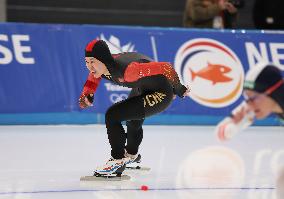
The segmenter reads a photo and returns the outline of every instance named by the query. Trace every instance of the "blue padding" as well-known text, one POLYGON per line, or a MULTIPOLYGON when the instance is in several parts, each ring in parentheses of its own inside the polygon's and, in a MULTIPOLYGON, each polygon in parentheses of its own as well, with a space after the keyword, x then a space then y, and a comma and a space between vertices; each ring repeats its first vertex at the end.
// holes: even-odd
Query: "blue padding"
MULTIPOLYGON (((32 125, 65 124, 104 124, 104 114, 71 112, 73 113, 43 113, 21 114, 0 114, 0 125, 32 125)), ((222 120, 222 117, 206 116, 182 115, 164 115, 160 114, 146 119, 144 124, 151 125, 215 125, 222 120)), ((260 121, 256 121, 255 125, 262 126, 270 126, 279 125, 279 121, 275 118, 270 118, 260 121)))
MULTIPOLYGON (((104 113, 114 103, 126 98, 129 93, 130 89, 111 84, 108 80, 102 80, 95 94, 94 106, 82 111, 77 104, 88 75, 84 59, 84 50, 87 43, 96 38, 105 40, 108 44, 112 53, 129 52, 137 52, 147 55, 156 61, 169 62, 174 66, 183 84, 190 86, 191 90, 190 98, 182 99, 178 98, 165 110, 160 114, 146 120, 145 124, 182 125, 214 125, 225 117, 244 100, 241 94, 243 76, 249 68, 254 67, 256 63, 268 59, 267 61, 278 63, 284 68, 284 53, 283 40, 284 32, 233 30, 194 29, 176 28, 141 27, 90 25, 38 24, 18 23, 0 23, 0 124, 99 124, 104 123, 104 113), (224 68, 232 72, 225 72, 224 68)), ((256 122, 257 125, 280 125, 277 119, 270 118, 266 120, 256 122)))

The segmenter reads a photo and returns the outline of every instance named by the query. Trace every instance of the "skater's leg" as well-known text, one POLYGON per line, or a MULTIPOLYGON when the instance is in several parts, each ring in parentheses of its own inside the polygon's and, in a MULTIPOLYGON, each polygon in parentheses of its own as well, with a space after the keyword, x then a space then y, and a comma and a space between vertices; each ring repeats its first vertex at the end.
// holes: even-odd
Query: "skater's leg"
POLYGON ((108 137, 112 150, 111 151, 111 156, 115 159, 120 159, 124 157, 126 140, 126 134, 123 127, 121 122, 130 119, 137 119, 137 120, 141 119, 145 117, 144 112, 143 103, 144 105, 143 99, 140 97, 134 97, 121 102, 115 104, 111 107, 110 107, 106 113, 105 118, 106 125, 107 129, 108 137), (137 107, 134 110, 133 107, 137 107))
POLYGON ((173 95, 173 90, 167 79, 163 76, 156 76, 154 77, 149 77, 141 79, 140 83, 142 92, 142 94, 138 96, 132 97, 120 102, 115 104, 109 108, 106 114, 106 124, 108 135, 109 141, 112 149, 111 154, 114 159, 119 159, 124 157, 124 151, 126 139, 126 135, 122 126, 121 122, 131 120, 141 120, 149 116, 153 115, 162 111, 171 103, 173 95))
MULTIPOLYGON (((143 137, 143 130, 142 125, 144 121, 144 119, 140 119, 142 120, 131 120, 126 122, 127 130, 127 143, 126 150, 128 154, 137 154, 138 152, 139 145, 141 144, 143 137)), ((129 98, 141 95, 141 89, 137 88, 133 88, 135 89, 132 89, 128 97, 129 98)))
POLYGON ((140 144, 141 144, 143 137, 143 130, 142 125, 144 121, 144 119, 140 119, 142 120, 134 120, 128 121, 126 122, 127 130, 127 144, 126 149, 127 153, 132 154, 134 155, 138 153, 138 149, 140 144))

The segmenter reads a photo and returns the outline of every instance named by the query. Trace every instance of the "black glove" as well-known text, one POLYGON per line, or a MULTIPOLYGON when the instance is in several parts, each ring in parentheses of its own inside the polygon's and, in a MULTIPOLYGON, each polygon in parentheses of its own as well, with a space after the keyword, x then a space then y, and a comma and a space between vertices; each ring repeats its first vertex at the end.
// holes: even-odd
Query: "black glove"
POLYGON ((179 97, 184 98, 185 96, 184 95, 188 88, 181 84, 177 87, 174 87, 174 94, 178 95, 179 97))
POLYGON ((92 104, 94 100, 94 94, 90 93, 92 94, 82 94, 79 99, 79 104, 80 108, 85 108, 89 106, 90 106, 90 105, 86 103, 86 99, 92 104))

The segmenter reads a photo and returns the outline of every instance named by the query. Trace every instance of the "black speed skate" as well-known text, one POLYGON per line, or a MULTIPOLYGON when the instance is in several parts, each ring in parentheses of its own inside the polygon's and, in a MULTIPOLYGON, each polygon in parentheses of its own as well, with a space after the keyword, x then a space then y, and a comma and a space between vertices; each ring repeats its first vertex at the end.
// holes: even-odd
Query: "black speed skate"
POLYGON ((116 177, 121 177, 124 170, 125 170, 126 166, 126 164, 123 165, 123 166, 119 168, 113 173, 109 173, 103 174, 104 173, 99 173, 96 171, 94 171, 94 175, 92 176, 99 177, 111 178, 116 177))
POLYGON ((92 176, 85 176, 80 178, 81 181, 114 181, 129 180, 130 178, 130 176, 126 175, 122 175, 122 174, 126 167, 126 165, 125 163, 127 159, 126 158, 124 159, 116 160, 111 158, 104 166, 100 167, 99 167, 94 171, 94 175, 92 176))
MULTIPOLYGON (((131 170, 150 170, 150 168, 146 167, 142 167, 141 164, 141 156, 139 153, 136 157, 130 158, 130 161, 126 162, 126 169, 131 170)), ((127 157, 127 154, 126 155, 127 157)))

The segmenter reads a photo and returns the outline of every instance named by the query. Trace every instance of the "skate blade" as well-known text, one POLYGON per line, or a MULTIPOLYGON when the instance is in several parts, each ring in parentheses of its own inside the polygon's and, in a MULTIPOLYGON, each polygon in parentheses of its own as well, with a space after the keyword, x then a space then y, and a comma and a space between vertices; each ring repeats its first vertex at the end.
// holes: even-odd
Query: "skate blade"
POLYGON ((128 167, 126 165, 126 169, 129 170, 137 170, 146 171, 150 171, 151 168, 149 167, 142 167, 138 166, 130 167, 132 166, 128 167))
POLYGON ((130 176, 126 175, 122 175, 120 176, 82 176, 80 179, 80 181, 117 181, 130 180, 131 178, 130 176))

